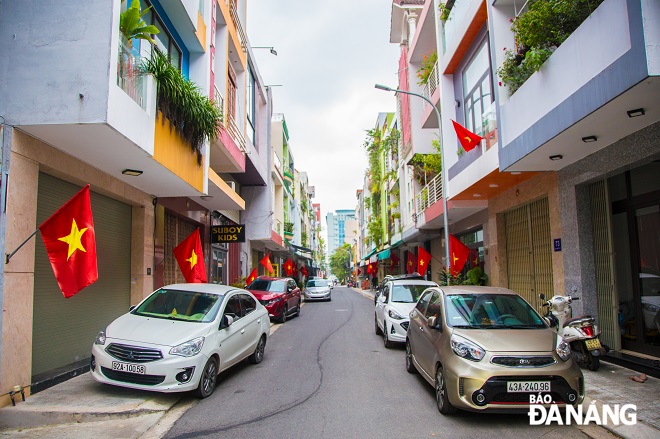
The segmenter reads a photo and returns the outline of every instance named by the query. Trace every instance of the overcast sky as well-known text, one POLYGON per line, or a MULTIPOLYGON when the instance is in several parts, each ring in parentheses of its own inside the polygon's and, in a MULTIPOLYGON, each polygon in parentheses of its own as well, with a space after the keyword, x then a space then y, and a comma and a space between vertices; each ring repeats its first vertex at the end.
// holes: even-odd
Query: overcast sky
POLYGON ((393 93, 374 89, 374 83, 397 86, 398 45, 389 43, 391 0, 357 0, 346 2, 310 0, 248 0, 247 23, 246 30, 252 46, 274 46, 277 56, 264 49, 254 49, 258 69, 266 85, 283 85, 273 88, 274 113, 283 113, 287 124, 296 170, 308 172, 310 184, 316 187, 315 203, 320 203, 325 229, 325 214, 340 209, 354 209, 356 205, 356 190, 362 187, 363 178, 367 165, 367 158, 363 148, 366 130, 375 127, 378 112, 395 112, 396 102, 393 93))

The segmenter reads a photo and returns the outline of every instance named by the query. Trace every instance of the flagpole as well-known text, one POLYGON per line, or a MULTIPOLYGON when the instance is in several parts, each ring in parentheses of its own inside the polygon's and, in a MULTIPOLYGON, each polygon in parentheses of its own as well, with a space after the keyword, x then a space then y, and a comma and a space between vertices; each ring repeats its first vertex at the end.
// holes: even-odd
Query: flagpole
POLYGON ((39 229, 37 229, 27 238, 12 252, 8 254, 6 254, 6 264, 8 264, 11 257, 22 248, 22 246, 26 244, 33 236, 35 236, 39 229))

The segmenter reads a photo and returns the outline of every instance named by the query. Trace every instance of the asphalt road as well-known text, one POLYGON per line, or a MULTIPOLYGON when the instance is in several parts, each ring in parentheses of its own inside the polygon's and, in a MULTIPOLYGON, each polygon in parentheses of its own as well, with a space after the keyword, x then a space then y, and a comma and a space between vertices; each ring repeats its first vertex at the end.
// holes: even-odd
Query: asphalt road
POLYGON ((570 439, 586 436, 574 426, 530 426, 527 415, 492 415, 463 412, 451 417, 441 415, 436 409, 433 389, 418 375, 412 375, 405 372, 404 348, 385 349, 381 337, 375 335, 373 320, 374 310, 373 301, 345 287, 335 287, 331 302, 308 302, 302 309, 300 317, 289 320, 272 334, 266 347, 264 361, 256 366, 245 362, 222 374, 214 395, 194 405, 176 421, 165 437, 172 438, 409 438, 519 438, 536 437, 570 439))

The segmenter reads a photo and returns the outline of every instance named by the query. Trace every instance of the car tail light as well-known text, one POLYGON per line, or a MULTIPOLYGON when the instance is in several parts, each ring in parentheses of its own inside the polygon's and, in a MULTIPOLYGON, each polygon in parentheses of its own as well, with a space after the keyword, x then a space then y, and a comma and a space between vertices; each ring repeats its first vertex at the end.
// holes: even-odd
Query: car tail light
POLYGON ((593 337, 594 333, 593 326, 585 326, 581 328, 584 333, 589 337, 593 337))

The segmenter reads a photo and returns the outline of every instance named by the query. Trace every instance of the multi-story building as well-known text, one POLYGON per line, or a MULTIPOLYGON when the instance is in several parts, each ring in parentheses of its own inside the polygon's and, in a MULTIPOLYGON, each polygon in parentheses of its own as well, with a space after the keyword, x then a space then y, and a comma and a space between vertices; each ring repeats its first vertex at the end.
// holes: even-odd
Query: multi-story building
POLYGON ((416 191, 414 201, 415 234, 402 241, 420 241, 432 252, 431 275, 435 280, 445 265, 444 221, 450 232, 473 250, 466 269, 478 266, 488 274, 488 283, 511 288, 539 307, 538 294, 564 294, 576 289, 584 300, 577 302, 573 312, 595 314, 603 331, 601 339, 618 353, 631 354, 640 362, 643 355, 660 358, 660 318, 657 314, 660 242, 660 196, 654 175, 660 155, 659 129, 660 59, 657 53, 660 4, 645 0, 593 2, 593 9, 576 28, 564 29, 562 40, 535 47, 515 46, 523 37, 515 23, 523 23, 535 14, 535 2, 514 3, 502 1, 457 0, 453 2, 396 0, 392 4, 391 41, 401 45, 399 89, 424 95, 432 104, 413 96, 398 94, 405 167, 406 138, 414 148, 419 144, 414 130, 440 133, 444 156, 442 173, 416 191), (485 138, 476 147, 466 152, 458 141, 452 120, 485 138), (530 65, 542 55, 546 62, 530 65), (441 110, 439 119, 432 105, 441 110))
MULTIPOLYGON (((327 242, 328 256, 332 254, 335 250, 337 248, 347 242, 347 233, 351 240, 353 239, 354 233, 350 223, 346 223, 350 220, 355 220, 355 209, 345 209, 333 212, 329 212, 326 214, 327 236, 327 242)), ((352 241, 348 243, 352 245, 352 241)), ((353 228, 355 225, 353 222, 353 228)))

